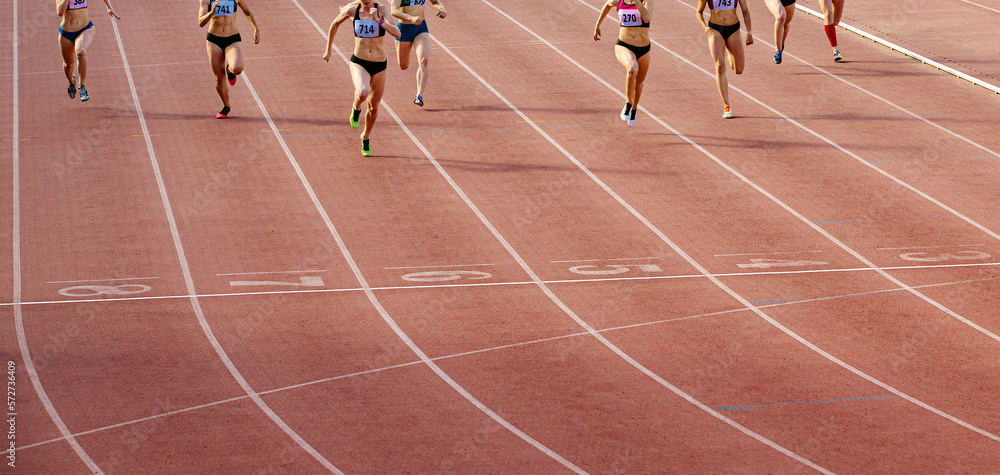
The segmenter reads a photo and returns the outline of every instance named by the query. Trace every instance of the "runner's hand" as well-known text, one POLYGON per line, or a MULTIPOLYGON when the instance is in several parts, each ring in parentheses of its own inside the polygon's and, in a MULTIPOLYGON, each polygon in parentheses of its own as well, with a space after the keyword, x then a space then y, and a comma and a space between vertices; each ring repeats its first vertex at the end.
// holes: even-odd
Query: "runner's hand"
POLYGON ((260 38, 259 31, 255 29, 254 36, 254 44, 259 44, 259 43, 260 38))
POLYGON ((109 8, 107 11, 110 16, 119 20, 121 20, 121 19, 113 10, 109 8))
POLYGON ((437 16, 443 19, 446 17, 446 12, 444 8, 443 7, 438 11, 437 16))
POLYGON ((325 61, 329 62, 329 60, 331 56, 331 51, 328 47, 324 53, 322 57, 325 61))
POLYGON ((594 35, 594 39, 595 41, 599 41, 599 38, 601 35, 600 27, 596 27, 595 30, 594 35))
POLYGON ((753 44, 753 40, 752 33, 748 32, 746 36, 746 45, 748 46, 753 44))
POLYGON ((215 0, 210 6, 210 11, 209 11, 211 19, 212 18, 214 18, 218 6, 221 0, 215 0))

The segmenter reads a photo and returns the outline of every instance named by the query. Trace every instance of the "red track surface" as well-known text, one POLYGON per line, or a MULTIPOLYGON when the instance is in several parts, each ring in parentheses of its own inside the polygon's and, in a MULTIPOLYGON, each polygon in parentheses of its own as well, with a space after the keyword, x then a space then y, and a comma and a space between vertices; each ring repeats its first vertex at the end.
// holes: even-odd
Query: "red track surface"
MULTIPOLYGON (((253 3, 262 31, 261 45, 246 44, 247 71, 234 89, 231 119, 215 121, 217 102, 199 31, 188 3, 117 2, 123 51, 106 16, 94 15, 99 34, 91 50, 90 103, 66 100, 49 3, 18 2, 18 114, 0 122, 0 160, 20 166, 0 168, 0 191, 20 202, 0 209, 0 240, 20 254, 4 254, 0 288, 4 299, 0 351, 16 368, 16 470, 28 473, 269 472, 673 472, 992 472, 1000 465, 1000 314, 1000 214, 996 214, 1000 143, 992 117, 996 95, 842 31, 840 41, 849 63, 833 65, 819 19, 796 16, 782 66, 770 63, 770 14, 753 3, 757 43, 749 48, 747 73, 730 79, 736 120, 723 121, 705 42, 688 4, 659 0, 651 32, 656 43, 638 125, 630 130, 617 118, 623 74, 612 53, 613 23, 599 44, 589 39, 597 12, 578 0, 545 5, 525 0, 452 2, 447 20, 430 20, 435 43, 425 109, 412 106, 413 74, 390 65, 385 103, 372 140, 376 158, 361 159, 357 134, 344 121, 353 89, 342 60, 320 61, 323 32, 339 5, 313 0, 253 3), (34 384, 24 355, 29 353, 40 384, 34 384), (71 296, 115 289, 136 293, 71 296)), ((2 78, 13 79, 11 15, 1 15, 2 78)), ((895 40, 927 26, 926 17, 893 18, 895 40)), ((849 4, 847 20, 881 21, 875 8, 849 4)), ((981 47, 960 58, 964 65, 995 60, 996 51, 981 47)), ((13 109, 13 87, 1 87, 4 116, 13 109)), ((963 13, 969 4, 952 0, 934 8, 963 13)), ((995 29, 999 14, 982 10, 979 21, 995 29)), ((353 39, 344 34, 336 42, 349 55, 353 39)))

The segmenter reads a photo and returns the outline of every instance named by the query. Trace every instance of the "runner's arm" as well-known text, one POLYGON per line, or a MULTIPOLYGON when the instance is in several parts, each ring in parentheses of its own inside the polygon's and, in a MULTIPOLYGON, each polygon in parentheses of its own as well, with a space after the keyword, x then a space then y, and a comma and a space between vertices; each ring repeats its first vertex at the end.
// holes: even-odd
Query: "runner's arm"
POLYGON ((110 4, 110 0, 104 0, 105 6, 106 4, 108 14, 113 17, 119 20, 121 20, 121 19, 114 11, 110 4))
POLYGON ((745 0, 738 0, 741 7, 743 17, 746 27, 746 33, 747 35, 746 44, 750 46, 753 42, 752 35, 752 30, 750 14, 748 6, 745 0))
POLYGON ((244 0, 237 0, 238 4, 246 17, 251 24, 254 29, 254 44, 258 44, 260 39, 259 30, 254 17, 252 13, 249 9, 244 0))
POLYGON ((436 9, 437 7, 438 12, 438 16, 442 19, 446 17, 446 10, 444 6, 441 2, 440 0, 429 0, 431 4, 435 6, 436 9))
POLYGON ((214 16, 216 8, 220 0, 200 0, 199 21, 199 27, 204 27, 214 16))
POLYGON ((603 21, 610 10, 614 5, 613 0, 608 0, 603 6, 600 12, 599 17, 595 26, 594 33, 594 40, 598 41, 601 34, 600 27, 603 21))
POLYGON ((399 39, 401 35, 401 32, 394 22, 385 20, 386 17, 392 18, 391 16, 391 12, 387 6, 379 4, 378 9, 379 18, 381 27, 392 36, 399 39))
POLYGON ((652 14, 653 0, 646 0, 641 2, 636 1, 636 5, 642 19, 646 23, 651 23, 652 14))
POLYGON ((354 15, 355 8, 360 8, 360 4, 354 4, 343 8, 336 18, 333 21, 328 31, 328 39, 325 52, 323 56, 324 60, 329 61, 332 51, 334 38, 339 27, 346 20, 354 15))
POLYGON ((392 0, 391 5, 391 16, 397 18, 406 22, 413 22, 417 20, 418 16, 411 15, 404 13, 401 9, 401 0, 392 0))
POLYGON ((704 16, 704 11, 707 6, 707 0, 698 0, 698 4, 696 9, 696 13, 697 19, 700 25, 706 33, 709 33, 709 27, 705 21, 704 16))

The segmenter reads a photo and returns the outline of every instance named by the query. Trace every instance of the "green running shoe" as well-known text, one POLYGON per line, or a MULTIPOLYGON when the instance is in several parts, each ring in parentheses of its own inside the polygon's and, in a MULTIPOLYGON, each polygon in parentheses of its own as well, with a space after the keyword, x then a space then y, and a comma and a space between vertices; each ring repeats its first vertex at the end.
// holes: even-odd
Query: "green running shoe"
POLYGON ((359 126, 360 116, 360 110, 352 108, 352 112, 350 118, 350 123, 352 128, 356 130, 359 126))
POLYGON ((362 149, 362 155, 365 157, 371 157, 372 155, 372 151, 371 151, 369 139, 362 139, 363 146, 362 149))

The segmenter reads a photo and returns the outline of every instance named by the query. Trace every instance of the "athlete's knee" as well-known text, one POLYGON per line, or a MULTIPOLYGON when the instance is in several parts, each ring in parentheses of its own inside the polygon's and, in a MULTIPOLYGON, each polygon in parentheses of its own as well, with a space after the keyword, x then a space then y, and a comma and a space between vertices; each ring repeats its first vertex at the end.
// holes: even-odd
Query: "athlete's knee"
POLYGON ((783 24, 787 22, 787 16, 784 10, 782 10, 779 15, 776 19, 776 24, 783 24))
POLYGON ((82 50, 77 52, 76 55, 79 60, 83 60, 86 59, 87 55, 87 54, 86 50, 82 50))
POLYGON ((243 65, 239 64, 241 65, 235 65, 231 67, 231 71, 233 74, 237 74, 237 75, 242 73, 244 69, 243 65))
POLYGON ((744 70, 744 65, 740 64, 736 64, 732 67, 734 67, 734 72, 738 75, 742 74, 744 70))
POLYGON ((429 62, 429 58, 427 57, 426 57, 419 58, 420 67, 425 68, 426 68, 429 62))
POLYGON ((360 100, 363 101, 367 99, 371 92, 371 88, 366 86, 361 89, 357 92, 360 100))
POLYGON ((639 68, 638 64, 632 64, 628 67, 627 74, 631 80, 632 79, 636 77, 637 77, 639 72, 639 68))

